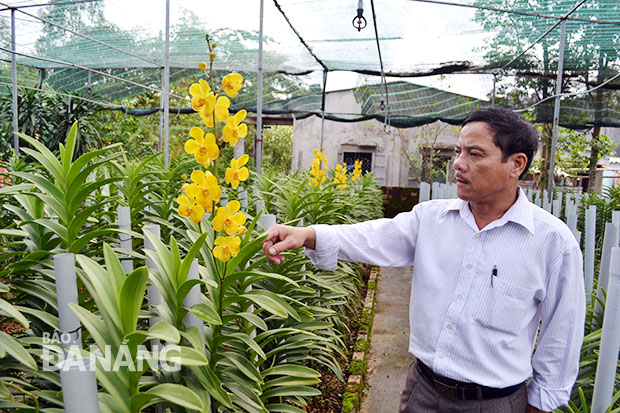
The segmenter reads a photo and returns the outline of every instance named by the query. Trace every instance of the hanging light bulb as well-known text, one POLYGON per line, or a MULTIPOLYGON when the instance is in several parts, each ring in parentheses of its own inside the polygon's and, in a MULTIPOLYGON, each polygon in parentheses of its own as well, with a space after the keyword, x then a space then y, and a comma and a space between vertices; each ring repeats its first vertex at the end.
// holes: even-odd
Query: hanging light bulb
POLYGON ((352 22, 353 26, 358 30, 358 33, 362 29, 366 27, 367 23, 366 19, 363 16, 363 0, 358 0, 358 3, 357 14, 354 18, 352 22))

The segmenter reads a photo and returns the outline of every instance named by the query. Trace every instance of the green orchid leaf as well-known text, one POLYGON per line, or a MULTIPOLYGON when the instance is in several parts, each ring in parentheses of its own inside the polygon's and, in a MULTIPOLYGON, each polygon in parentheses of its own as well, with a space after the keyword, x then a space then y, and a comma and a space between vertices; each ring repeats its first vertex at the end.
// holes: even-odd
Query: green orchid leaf
POLYGON ((261 348, 249 335, 242 333, 231 333, 226 335, 226 339, 235 339, 240 341, 256 352, 263 360, 267 358, 265 354, 261 348))
POLYGON ((209 305, 205 303, 200 303, 195 305, 188 309, 190 312, 203 320, 211 324, 218 325, 222 325, 222 321, 219 315, 215 309, 209 305))
POLYGON ((148 279, 148 272, 146 267, 140 267, 127 276, 121 287, 118 298, 122 329, 123 334, 127 334, 133 332, 136 328, 136 324, 138 319, 138 315, 145 297, 146 286, 148 279))
POLYGON ((165 384, 160 384, 146 391, 145 394, 157 396, 174 404, 193 410, 204 411, 204 405, 201 399, 195 392, 184 386, 171 383, 163 383, 165 384))
POLYGON ((280 387, 272 389, 263 393, 262 396, 263 399, 269 399, 273 397, 284 397, 288 396, 297 397, 303 396, 308 397, 312 397, 320 395, 322 393, 317 389, 305 386, 287 386, 285 387, 280 387))
POLYGON ((232 403, 230 395, 223 389, 221 381, 212 369, 207 365, 203 366, 189 367, 199 381, 202 384, 212 397, 226 407, 232 408, 232 403))
POLYGON ((262 251, 262 242, 267 236, 265 233, 264 235, 252 241, 246 245, 242 247, 237 256, 233 258, 228 262, 227 271, 227 275, 233 272, 238 268, 243 269, 251 257, 262 251))
POLYGON ((200 250, 203 246, 205 241, 208 234, 204 233, 196 240, 188 252, 182 262, 178 275, 178 284, 182 284, 186 280, 192 261, 196 257, 200 250))
POLYGON ((67 176, 72 163, 78 133, 79 133, 77 120, 72 125, 67 135, 65 143, 65 147, 63 148, 61 143, 61 155, 63 170, 63 175, 67 176))
POLYGON ((264 407, 270 412, 287 413, 305 413, 306 411, 296 407, 290 405, 275 403, 271 404, 269 404, 264 407))
POLYGON ((190 347, 182 346, 167 346, 163 351, 158 354, 158 359, 184 366, 204 366, 208 365, 208 361, 202 352, 190 347))
POLYGON ((13 357, 19 362, 23 364, 27 367, 35 371, 38 369, 37 364, 27 350, 15 339, 9 335, 4 332, 0 331, 0 357, 4 357, 7 353, 13 357))
POLYGON ((0 314, 8 317, 13 318, 21 324, 27 329, 29 328, 29 323, 27 319, 17 309, 17 308, 8 302, 1 298, 0 299, 0 314))
POLYGON ((236 313, 235 315, 243 318, 252 324, 264 331, 265 331, 269 330, 265 322, 259 317, 252 313, 246 312, 236 313))
POLYGON ((177 328, 171 324, 164 321, 159 321, 150 328, 147 333, 149 337, 159 339, 166 342, 178 344, 180 340, 180 334, 177 328))
POLYGON ((248 378, 258 383, 263 383, 263 378, 258 370, 253 363, 243 356, 239 354, 232 351, 228 351, 224 353, 224 357, 231 363, 236 367, 248 378))
POLYGON ((262 376, 266 377, 270 375, 280 375, 296 377, 301 378, 320 378, 320 373, 308 367, 300 365, 294 364, 283 364, 266 369, 261 372, 262 376))

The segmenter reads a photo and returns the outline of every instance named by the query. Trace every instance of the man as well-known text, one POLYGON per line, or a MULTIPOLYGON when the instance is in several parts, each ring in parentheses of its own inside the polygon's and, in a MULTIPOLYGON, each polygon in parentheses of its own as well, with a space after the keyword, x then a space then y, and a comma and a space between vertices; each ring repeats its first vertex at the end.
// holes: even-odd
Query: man
POLYGON ((315 225, 304 229, 278 225, 269 230, 264 246, 268 259, 277 264, 285 260, 280 252, 303 246, 314 264, 323 269, 335 269, 338 260, 362 262, 380 266, 413 266, 410 312, 410 352, 418 359, 410 367, 400 406, 402 413, 447 412, 521 413, 549 412, 567 403, 577 374, 585 314, 585 293, 583 281, 581 251, 570 231, 561 221, 528 201, 517 181, 527 172, 537 148, 537 130, 521 116, 505 109, 487 108, 472 112, 465 120, 456 145, 455 171, 458 199, 430 201, 416 205, 411 211, 392 218, 337 226, 315 225))

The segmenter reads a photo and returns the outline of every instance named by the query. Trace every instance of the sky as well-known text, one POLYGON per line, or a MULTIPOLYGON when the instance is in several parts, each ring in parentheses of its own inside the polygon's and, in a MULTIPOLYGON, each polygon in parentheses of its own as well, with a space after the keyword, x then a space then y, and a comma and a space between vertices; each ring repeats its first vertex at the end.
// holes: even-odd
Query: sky
MULTIPOLYGON (((384 61, 396 68, 413 60, 432 67, 439 62, 463 60, 472 56, 482 58, 472 48, 483 43, 485 35, 476 24, 471 21, 474 13, 472 9, 412 2, 407 0, 381 0, 377 5, 379 36, 393 39, 380 41, 384 61)), ((356 42, 355 38, 374 38, 369 0, 364 2, 365 14, 369 24, 363 31, 358 33, 352 26, 349 18, 344 22, 334 21, 336 13, 345 15, 349 2, 351 20, 356 12, 358 0, 279 0, 283 7, 304 33, 313 33, 307 40, 311 46, 319 48, 331 36, 352 39, 351 47, 365 46, 361 51, 369 65, 377 66, 378 58, 374 42, 356 42), (300 10, 308 15, 302 18, 294 13, 300 10)), ((183 17, 192 14, 211 27, 228 27, 234 29, 259 30, 259 0, 170 0, 170 21, 172 26, 180 22, 183 17)), ((165 0, 105 0, 104 11, 106 19, 113 22, 123 30, 132 30, 136 36, 158 37, 165 27, 165 0)), ((484 75, 461 75, 422 77, 407 80, 417 84, 430 86, 469 96, 485 99, 492 89, 492 77, 484 75)), ((278 39, 278 47, 289 53, 296 51, 307 54, 271 0, 264 0, 264 22, 265 34, 278 39)), ((369 81, 368 77, 349 72, 330 72, 327 79, 327 91, 345 89, 362 85, 369 81)), ((29 24, 22 20, 30 18, 18 14, 18 43, 25 48, 32 48, 40 30, 40 24, 29 24)), ((327 58, 339 59, 343 51, 336 51, 336 56, 327 54, 327 58)), ((322 74, 319 70, 313 76, 320 85, 322 74)), ((30 3, 34 1, 16 0, 10 4, 30 3)), ((28 12, 35 12, 37 8, 29 8, 28 12)), ((0 13, 6 20, 7 12, 0 13)), ((376 82, 378 78, 374 77, 370 82, 376 82)))
MULTIPOLYGON (((411 2, 404 0, 383 0, 377 4, 386 10, 377 8, 377 12, 395 13, 404 5, 410 6, 411 17, 398 27, 390 30, 401 32, 404 38, 420 39, 407 46, 407 53, 422 57, 431 55, 434 61, 453 61, 459 50, 466 49, 469 54, 473 44, 481 44, 484 35, 476 32, 477 25, 472 22, 463 28, 463 22, 473 18, 473 9, 419 3, 415 4, 415 9, 411 9, 411 2), (467 36, 453 36, 458 29, 475 32, 467 36), (424 38, 420 38, 420 33, 424 33, 424 38)), ((171 10, 170 17, 172 24, 189 11, 199 16, 217 16, 218 24, 235 29, 259 29, 259 0, 234 1, 244 5, 244 13, 234 13, 228 8, 231 2, 208 0, 171 0, 171 10)), ((160 0, 106 0, 105 17, 125 29, 136 28, 136 16, 141 15, 148 9, 148 20, 140 19, 140 25, 147 33, 156 33, 163 27, 165 20, 165 2, 160 0), (160 2, 162 7, 153 7, 160 2)), ((405 79, 413 83, 437 88, 485 100, 492 89, 492 75, 462 75, 423 77, 405 79)), ((363 84, 368 81, 368 77, 350 72, 335 71, 328 74, 326 90, 331 91, 352 88, 363 84)), ((326 30, 333 30, 333 22, 320 9, 326 5, 326 0, 303 1, 295 0, 281 0, 282 7, 294 10, 295 6, 316 5, 316 15, 309 16, 307 24, 318 25, 323 24, 327 25, 326 30)), ((275 8, 271 0, 264 0, 264 27, 266 35, 291 31, 280 13, 275 8)), ((360 34, 366 37, 374 37, 371 19, 370 1, 364 1, 365 15, 369 22, 368 26, 360 34)), ((296 37, 285 37, 279 36, 278 41, 290 40, 290 47, 298 48, 302 47, 296 37)), ((357 0, 351 2, 351 18, 356 14, 357 0)), ((359 34, 347 24, 346 30, 350 29, 352 36, 359 34)), ((319 71, 314 77, 321 83, 322 75, 319 71)), ((321 26, 316 31, 320 32, 321 26)))

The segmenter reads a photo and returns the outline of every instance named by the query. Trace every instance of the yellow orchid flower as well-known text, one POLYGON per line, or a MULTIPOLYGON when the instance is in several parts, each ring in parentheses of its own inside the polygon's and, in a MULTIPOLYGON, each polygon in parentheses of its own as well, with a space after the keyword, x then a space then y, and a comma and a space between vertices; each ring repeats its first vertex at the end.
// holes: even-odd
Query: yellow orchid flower
POLYGON ((346 163, 341 164, 337 164, 335 170, 334 180, 333 182, 338 185, 339 189, 344 189, 347 185, 346 174, 347 172, 346 167, 346 163))
POLYGON ((222 236, 217 238, 214 242, 215 246, 213 252, 214 257, 223 262, 227 262, 231 258, 237 256, 240 250, 240 245, 241 239, 238 237, 226 237, 222 236))
POLYGON ((215 136, 211 133, 206 134, 200 127, 192 127, 190 131, 190 136, 195 139, 189 139, 184 146, 185 151, 189 154, 193 154, 197 162, 207 166, 219 156, 219 148, 216 142, 215 136))
POLYGON ((225 93, 229 96, 235 98, 237 95, 242 86, 243 78, 239 73, 232 73, 225 76, 222 80, 222 88, 225 93))
POLYGON ((213 227, 217 232, 224 230, 227 235, 231 236, 235 235, 239 227, 245 224, 246 218, 244 214, 240 212, 238 212, 240 208, 240 203, 236 200, 232 200, 224 207, 219 207, 213 220, 213 227))
POLYGON ((196 189, 192 188, 188 189, 195 198, 197 203, 203 206, 207 212, 212 212, 213 204, 217 204, 220 200, 222 192, 217 179, 211 172, 207 171, 206 173, 200 170, 194 170, 191 175, 191 179, 194 183, 196 189))
POLYGON ((352 175, 352 181, 356 181, 362 174, 362 161, 360 160, 355 160, 355 164, 352 175))
POLYGON ((199 62, 198 65, 197 64, 199 70, 204 72, 207 68, 207 64, 204 62, 199 62))
POLYGON ((225 182, 231 185, 233 189, 236 189, 241 181, 247 180, 249 176, 249 171, 244 165, 248 162, 249 158, 248 154, 244 154, 238 159, 231 159, 230 163, 230 167, 227 168, 225 172, 225 182))
POLYGON ((314 158, 311 164, 311 172, 310 170, 311 178, 311 182, 309 182, 309 186, 319 186, 324 183, 326 179, 325 174, 327 170, 328 166, 328 155, 323 156, 323 153, 317 150, 318 149, 313 149, 314 158), (321 170, 321 162, 323 162, 323 167, 321 170))
POLYGON ((217 101, 214 101, 213 109, 209 112, 203 111, 199 112, 201 118, 207 127, 214 127, 214 119, 222 122, 226 121, 229 117, 229 111, 230 101, 226 96, 221 96, 217 97, 217 101))
POLYGON ((190 87, 189 91, 192 96, 192 107, 194 111, 198 112, 202 115, 206 115, 213 112, 216 101, 216 97, 211 90, 210 86, 208 84, 204 79, 200 79, 198 83, 193 83, 190 87))
POLYGON ((223 140, 229 143, 233 148, 237 143, 240 138, 244 138, 247 134, 247 124, 241 123, 245 118, 247 113, 246 110, 241 110, 233 116, 228 118, 227 122, 223 129, 223 140))
POLYGON ((214 110, 215 119, 223 122, 227 120, 229 116, 229 111, 228 109, 230 105, 230 100, 225 96, 221 96, 217 98, 214 110))
POLYGON ((195 223, 200 222, 204 214, 204 208, 186 195, 180 195, 176 200, 177 203, 179 203, 178 212, 181 216, 188 217, 195 223))

